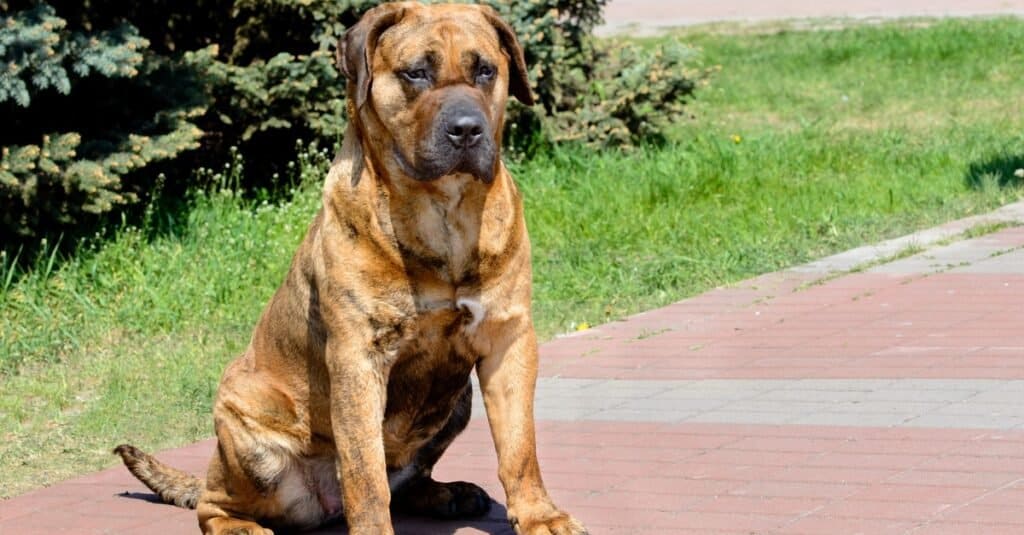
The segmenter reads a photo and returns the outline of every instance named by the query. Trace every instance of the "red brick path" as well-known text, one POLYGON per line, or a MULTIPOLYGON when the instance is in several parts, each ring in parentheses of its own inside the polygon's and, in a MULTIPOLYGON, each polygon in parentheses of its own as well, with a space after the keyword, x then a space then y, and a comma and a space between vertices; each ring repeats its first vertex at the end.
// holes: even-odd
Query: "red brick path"
MULTIPOLYGON (((559 422, 540 425, 540 448, 546 481, 555 499, 587 522, 594 534, 755 533, 1021 533, 1024 528, 1024 431, 1000 432, 947 429, 889 429, 811 426, 559 422)), ((6 501, 0 509, 0 533, 196 533, 194 512, 154 502, 152 495, 119 467, 6 501)), ((477 418, 436 470, 439 478, 476 480, 496 497, 501 497, 492 445, 483 421, 477 418)), ((511 533, 497 503, 489 519, 471 523, 449 523, 398 518, 398 534, 511 533)), ((161 455, 168 461, 199 473, 213 444, 208 441, 161 455)))
MULTIPOLYGON (((923 253, 843 275, 833 268, 879 259, 874 249, 859 250, 717 290, 656 310, 545 344, 537 412, 540 455, 546 481, 556 501, 582 519, 594 534, 753 533, 964 533, 1024 533, 1024 269, 1024 227, 1012 227, 984 237, 929 246, 923 253), (796 420, 817 425, 777 424, 796 420)), ((0 503, 0 533, 195 533, 194 513, 159 503, 120 466, 0 503)), ((484 419, 477 417, 436 469, 439 478, 478 481, 497 501, 488 519, 449 523, 399 517, 398 534, 511 533, 504 515, 494 452, 484 419)), ((208 441, 160 454, 169 463, 201 473, 213 444, 208 441)), ((965 220, 908 239, 932 241, 968 228, 965 220)), ((1024 202, 1002 210, 1003 218, 1024 216, 1024 202)))
MULTIPOLYGON (((596 333, 557 340, 546 346, 545 374, 575 377, 630 379, 781 378, 977 378, 1024 379, 1024 359, 1017 358, 1024 318, 1024 272, 987 275, 943 272, 922 278, 921 274, 856 273, 804 291, 783 294, 762 303, 731 307, 730 300, 741 295, 744 300, 755 294, 731 289, 704 294, 596 333), (644 333, 661 333, 646 338, 644 333)), ((1024 231, 1006 231, 1024 245, 1024 231)), ((788 279, 786 287, 814 277, 788 279)), ((760 278, 769 281, 778 275, 760 278)), ((746 284, 759 285, 759 279, 746 284)))

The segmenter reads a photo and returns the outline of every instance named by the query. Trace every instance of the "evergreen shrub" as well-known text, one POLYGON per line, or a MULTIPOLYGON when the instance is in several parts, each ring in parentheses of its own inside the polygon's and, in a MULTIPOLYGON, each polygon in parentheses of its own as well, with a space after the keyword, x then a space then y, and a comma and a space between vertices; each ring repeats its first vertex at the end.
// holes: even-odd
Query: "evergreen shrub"
MULTIPOLYGON (((164 175, 166 191, 180 193, 196 184, 199 168, 224 162, 235 146, 247 163, 242 189, 275 191, 300 139, 307 146, 335 147, 345 127, 344 82, 334 65, 334 48, 341 34, 378 1, 370 0, 34 0, 0 0, 0 227, 7 242, 81 225, 150 195, 164 175)), ((598 147, 628 147, 662 138, 666 125, 681 118, 682 107, 705 76, 694 50, 675 41, 655 47, 592 38, 606 0, 489 0, 521 36, 538 104, 530 109, 515 102, 509 106, 507 138, 517 152, 526 154, 554 143, 575 142, 598 147)))

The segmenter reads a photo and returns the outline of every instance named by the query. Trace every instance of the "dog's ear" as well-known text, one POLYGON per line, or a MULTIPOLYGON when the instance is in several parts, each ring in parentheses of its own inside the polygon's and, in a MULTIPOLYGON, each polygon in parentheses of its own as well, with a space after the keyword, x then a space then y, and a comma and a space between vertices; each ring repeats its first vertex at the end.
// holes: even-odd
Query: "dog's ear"
POLYGON ((373 8, 365 13, 358 23, 347 30, 341 38, 336 48, 336 59, 338 67, 348 80, 349 88, 355 87, 354 95, 355 99, 355 110, 361 108, 368 99, 372 76, 371 64, 376 43, 383 32, 401 20, 405 8, 402 4, 388 3, 373 8))
POLYGON ((497 30, 500 42, 509 58, 509 93, 526 105, 534 105, 534 100, 530 86, 524 54, 523 50, 513 30, 498 14, 491 6, 481 6, 481 11, 491 24, 497 30))

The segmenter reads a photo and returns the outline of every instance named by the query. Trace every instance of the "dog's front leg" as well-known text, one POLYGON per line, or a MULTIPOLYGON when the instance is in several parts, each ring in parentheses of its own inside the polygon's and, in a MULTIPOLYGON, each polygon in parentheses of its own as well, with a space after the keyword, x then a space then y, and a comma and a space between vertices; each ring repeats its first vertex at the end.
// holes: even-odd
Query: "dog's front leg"
POLYGON ((344 511, 351 535, 393 534, 389 509, 390 499, 382 434, 382 421, 384 412, 386 391, 386 373, 381 362, 363 348, 330 340, 327 345, 327 358, 330 377, 330 406, 332 430, 339 456, 339 472, 344 511))
POLYGON ((533 409, 533 403, 537 374, 537 343, 531 320, 526 316, 512 319, 493 331, 503 335, 495 336, 491 354, 484 357, 476 367, 488 418, 498 457, 499 478, 506 492, 508 516, 516 532, 521 535, 581 535, 587 533, 581 523, 555 506, 549 497, 542 481, 536 451, 533 409))

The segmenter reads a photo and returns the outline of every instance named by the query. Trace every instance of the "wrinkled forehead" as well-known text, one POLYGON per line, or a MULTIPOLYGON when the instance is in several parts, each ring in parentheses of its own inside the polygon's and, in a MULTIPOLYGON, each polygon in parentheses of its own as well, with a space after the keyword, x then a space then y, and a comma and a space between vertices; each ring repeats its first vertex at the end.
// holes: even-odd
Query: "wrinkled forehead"
POLYGON ((501 61, 503 55, 496 30, 475 6, 456 6, 435 6, 431 9, 410 10, 399 23, 387 30, 381 37, 377 50, 381 52, 385 61, 393 66, 405 65, 425 59, 444 62, 479 58, 493 63, 501 61))

